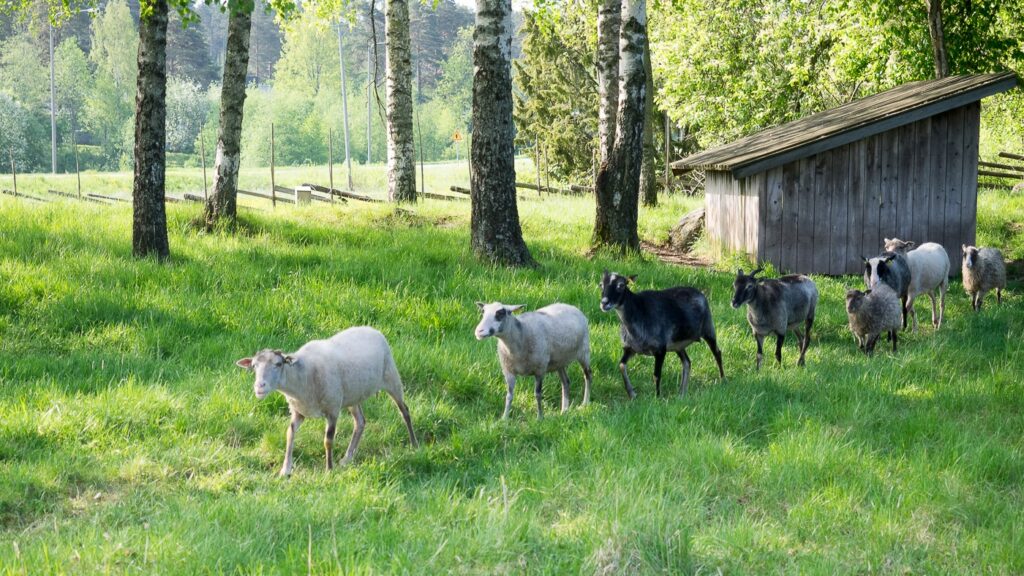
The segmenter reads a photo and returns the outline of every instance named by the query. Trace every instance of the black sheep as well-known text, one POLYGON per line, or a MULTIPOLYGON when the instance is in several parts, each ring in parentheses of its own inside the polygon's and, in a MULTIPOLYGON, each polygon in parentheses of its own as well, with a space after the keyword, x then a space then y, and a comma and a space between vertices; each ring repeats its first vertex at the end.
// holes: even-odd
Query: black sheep
POLYGON ((901 305, 902 326, 905 330, 907 323, 907 309, 908 293, 911 281, 911 272, 905 256, 894 252, 883 252, 880 256, 868 259, 861 257, 865 265, 864 274, 864 280, 868 289, 874 289, 879 281, 891 287, 899 297, 901 305))
POLYGON ((703 338, 714 355, 722 380, 724 376, 721 352, 717 345, 714 325, 707 299, 698 289, 687 287, 676 287, 664 290, 633 293, 628 286, 635 278, 605 271, 601 283, 601 310, 607 312, 614 309, 620 320, 620 334, 623 347, 623 353, 619 366, 627 393, 631 399, 636 397, 627 372, 627 363, 634 354, 651 355, 655 357, 654 376, 657 396, 660 396, 662 367, 666 353, 673 350, 680 359, 682 364, 680 394, 686 394, 691 363, 685 347, 703 338))

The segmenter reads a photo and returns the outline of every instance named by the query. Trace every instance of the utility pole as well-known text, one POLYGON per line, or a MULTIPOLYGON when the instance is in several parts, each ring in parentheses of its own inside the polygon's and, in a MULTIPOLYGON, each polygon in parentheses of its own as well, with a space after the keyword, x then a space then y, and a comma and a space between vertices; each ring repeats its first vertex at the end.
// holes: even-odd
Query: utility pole
POLYGON ((349 127, 349 119, 347 105, 347 93, 343 46, 342 22, 339 20, 338 28, 339 63, 340 67, 341 92, 343 107, 343 122, 344 132, 345 154, 348 179, 348 190, 353 190, 351 163, 349 127))
POLYGON ((366 164, 371 164, 371 141, 372 119, 371 92, 371 86, 375 83, 376 79, 373 75, 371 67, 371 61, 373 49, 372 40, 367 49, 367 131, 366 135, 367 149, 367 157, 366 164))
POLYGON ((51 173, 56 174, 57 162, 57 147, 56 120, 55 116, 56 110, 55 72, 54 59, 54 49, 53 28, 52 24, 49 24, 49 65, 50 97, 51 148, 51 173))

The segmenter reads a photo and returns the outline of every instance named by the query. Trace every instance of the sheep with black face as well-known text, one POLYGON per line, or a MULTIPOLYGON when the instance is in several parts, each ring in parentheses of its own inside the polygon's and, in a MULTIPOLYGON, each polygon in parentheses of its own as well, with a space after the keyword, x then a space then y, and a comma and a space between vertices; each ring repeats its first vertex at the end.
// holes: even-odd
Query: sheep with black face
POLYGON ((930 242, 918 246, 912 241, 905 241, 898 238, 885 238, 884 250, 905 256, 910 272, 910 277, 905 304, 905 313, 913 318, 913 329, 916 333, 918 325, 914 305, 916 297, 921 294, 925 294, 930 298, 932 306, 932 324, 938 330, 944 317, 945 303, 950 265, 948 255, 943 247, 938 243, 930 242), (941 301, 938 315, 936 311, 937 296, 941 301))
POLYGON ((680 395, 687 392, 691 362, 685 348, 702 338, 714 355, 722 380, 724 376, 721 351, 718 346, 710 307, 706 298, 698 289, 687 287, 676 287, 664 290, 633 293, 628 286, 637 278, 605 271, 601 282, 601 310, 607 312, 615 310, 620 322, 620 334, 623 350, 619 366, 627 393, 631 399, 636 397, 627 371, 627 362, 636 354, 655 356, 654 376, 656 393, 660 397, 662 369, 667 352, 675 352, 681 361, 680 395))
POLYGON ((760 369, 763 357, 763 340, 770 334, 776 334, 776 360, 782 364, 782 347, 787 331, 793 330, 797 337, 800 351, 798 365, 803 367, 818 300, 818 293, 815 283, 809 277, 801 275, 790 275, 775 279, 755 278, 763 269, 759 268, 746 276, 739 268, 734 284, 733 309, 747 303, 747 318, 757 344, 756 369, 760 369))
POLYGON ((543 414, 542 385, 546 373, 558 372, 562 385, 561 409, 564 413, 570 405, 568 367, 575 362, 579 363, 584 373, 585 387, 582 405, 589 404, 592 379, 588 322, 584 314, 573 306, 557 303, 517 316, 513 314, 521 309, 523 305, 507 305, 497 302, 488 304, 476 302, 482 317, 475 330, 475 337, 480 341, 493 336, 498 339, 497 354, 508 389, 502 419, 509 418, 517 375, 535 377, 535 394, 539 419, 543 414))
POLYGON ((391 396, 402 414, 413 447, 418 446, 408 408, 404 402, 402 383, 387 340, 379 331, 366 326, 347 329, 326 340, 312 340, 290 355, 278 350, 262 350, 254 356, 237 360, 236 365, 255 373, 254 392, 258 399, 262 399, 277 389, 286 397, 291 413, 291 421, 287 431, 286 452, 280 475, 289 476, 293 468, 292 457, 295 436, 304 418, 325 417, 327 424, 324 441, 327 470, 333 469, 333 444, 338 416, 342 408, 349 410, 356 425, 342 464, 348 464, 354 457, 366 423, 361 406, 363 401, 381 391, 391 396))
POLYGON ((887 284, 896 294, 901 306, 902 327, 907 328, 907 316, 906 312, 909 290, 911 282, 911 272, 907 259, 904 255, 893 252, 884 252, 880 255, 869 259, 862 257, 865 266, 864 271, 864 280, 867 288, 874 289, 881 283, 887 284))

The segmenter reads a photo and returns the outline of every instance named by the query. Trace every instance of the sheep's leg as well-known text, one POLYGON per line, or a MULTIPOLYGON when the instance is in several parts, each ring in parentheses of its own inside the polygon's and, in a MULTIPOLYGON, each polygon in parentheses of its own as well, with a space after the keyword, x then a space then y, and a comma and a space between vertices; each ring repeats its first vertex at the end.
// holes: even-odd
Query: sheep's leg
POLYGON ((997 295, 997 305, 1001 305, 1001 294, 1002 288, 998 288, 996 289, 997 295))
POLYGON ((326 467, 329 472, 333 469, 333 445, 336 429, 337 417, 335 416, 327 415, 326 419, 327 421, 324 441, 324 445, 326 454, 326 467))
POLYGON ((686 396, 688 389, 688 382, 691 365, 691 362, 685 350, 679 350, 677 354, 682 364, 682 368, 680 382, 680 396, 686 396))
POLYGON ((534 376, 536 380, 535 391, 535 395, 537 404, 538 418, 543 418, 543 399, 542 395, 543 375, 534 376))
POLYGON ((776 347, 775 356, 778 364, 781 366, 782 362, 782 349, 785 337, 784 331, 782 334, 777 334, 776 347))
POLYGON ((581 366, 583 370, 585 382, 585 387, 582 405, 588 405, 590 401, 590 396, 592 380, 592 371, 589 362, 585 363, 581 361, 581 366))
POLYGON ((908 299, 907 295, 902 295, 900 296, 902 315, 902 328, 905 330, 908 324, 908 307, 907 305, 908 299))
POLYGON ((561 410, 564 414, 569 408, 570 402, 569 391, 570 381, 566 369, 564 367, 558 371, 562 385, 562 389, 561 410))
POLYGON ((763 359, 763 344, 765 337, 765 335, 755 333, 755 338, 757 346, 756 363, 756 370, 759 371, 761 367, 763 359))
POLYGON ((416 438, 411 420, 410 412, 402 397, 389 392, 400 411, 408 431, 411 445, 414 449, 418 447, 418 442, 416 438))
POLYGON ((636 395, 633 388, 628 374, 627 363, 629 360, 635 353, 631 348, 624 348, 622 357, 621 357, 619 365, 620 372, 623 378, 624 385, 628 396, 631 400, 635 398, 636 395))
POLYGON ((896 330, 894 330, 890 332, 891 336, 892 346, 892 350, 894 353, 897 352, 897 347, 898 335, 896 330))
POLYGON ((876 344, 881 334, 874 334, 869 336, 865 345, 864 350, 869 357, 872 356, 876 344))
POLYGON ((353 460, 365 426, 365 419, 360 405, 348 408, 354 419, 354 428, 352 436, 344 458, 341 464, 346 465, 353 460))
POLYGON ((704 339, 714 356, 720 373, 720 379, 724 381, 724 370, 722 360, 722 355, 721 351, 717 345, 717 342, 714 336, 705 336, 704 339))
MULTIPOLYGON (((936 295, 935 291, 931 291, 927 293, 927 294, 931 302, 932 310, 932 321, 933 327, 938 328, 937 317, 937 307, 936 309, 937 302, 936 295)), ((935 290, 939 290, 938 288, 935 290)))
MULTIPOLYGON (((918 323, 914 306, 916 296, 909 296, 907 300, 906 309, 906 313, 913 318, 912 326, 913 332, 917 334, 918 328, 918 323)), ((904 323, 904 330, 906 327, 906 320, 904 323)))
POLYGON ((664 351, 659 351, 654 356, 655 360, 654 369, 654 377, 656 389, 656 396, 660 398, 662 370, 666 352, 664 351))
POLYGON ((800 331, 794 330, 797 336, 799 345, 799 356, 797 365, 801 367, 805 365, 805 357, 806 351, 809 345, 811 322, 811 321, 805 321, 805 330, 802 334, 800 331))
POLYGON ((280 472, 280 476, 285 477, 289 476, 292 472, 293 464, 292 456, 293 452, 294 440, 300 426, 304 419, 303 415, 293 411, 286 436, 286 448, 285 459, 280 472))
POLYGON ((940 291, 940 305, 938 321, 935 325, 936 329, 940 328, 942 323, 944 319, 946 296, 948 289, 948 278, 942 282, 939 289, 940 291))
POLYGON ((516 378, 514 374, 506 372, 504 375, 507 387, 507 392, 504 411, 501 419, 506 419, 509 417, 513 400, 514 389, 515 389, 516 378))

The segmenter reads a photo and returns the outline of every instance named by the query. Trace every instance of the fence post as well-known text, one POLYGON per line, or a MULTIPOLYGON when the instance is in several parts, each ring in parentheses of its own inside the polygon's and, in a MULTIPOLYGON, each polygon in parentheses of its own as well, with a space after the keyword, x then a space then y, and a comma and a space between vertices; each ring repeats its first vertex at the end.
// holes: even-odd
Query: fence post
POLYGON ((542 184, 541 157, 539 139, 535 139, 535 144, 536 172, 538 196, 541 196, 542 184))
POLYGON ((665 137, 664 158, 665 171, 664 182, 664 191, 667 195, 670 191, 671 179, 672 175, 670 166, 671 154, 671 132, 669 115, 666 111, 664 114, 664 133, 665 137))
POLYGON ((276 208, 276 187, 274 167, 274 124, 271 123, 270 159, 271 187, 271 193, 272 207, 276 208))
POLYGON ((330 190, 329 197, 332 204, 334 200, 333 171, 333 128, 329 128, 329 157, 328 161, 329 167, 329 184, 330 190))
POLYGON ((207 175, 207 171, 205 159, 205 139, 200 132, 201 154, 201 158, 203 171, 204 189, 204 201, 208 201, 208 192, 207 175))
POLYGON ((16 173, 15 162, 13 154, 13 148, 9 148, 9 154, 11 167, 11 171, 13 180, 13 191, 16 197, 17 195, 17 188, 16 173))
POLYGON ((81 191, 81 181, 80 174, 79 157, 77 139, 77 131, 75 131, 71 134, 73 134, 74 141, 75 163, 76 168, 77 188, 78 197, 80 200, 82 196, 81 191))

